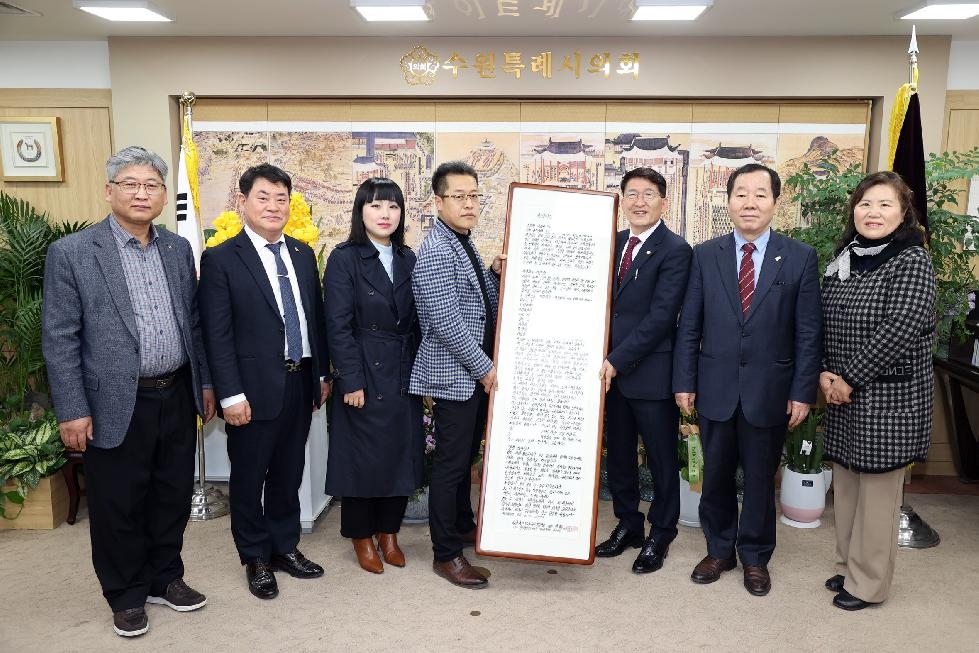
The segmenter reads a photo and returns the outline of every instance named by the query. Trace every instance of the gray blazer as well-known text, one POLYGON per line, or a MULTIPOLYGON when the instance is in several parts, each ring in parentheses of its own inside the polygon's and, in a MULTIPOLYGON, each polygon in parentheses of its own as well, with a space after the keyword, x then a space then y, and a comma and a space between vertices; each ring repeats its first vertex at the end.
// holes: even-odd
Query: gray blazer
MULTIPOLYGON (((59 423, 91 415, 93 423, 93 447, 115 448, 124 440, 135 405, 140 359, 135 317, 120 257, 109 223, 106 219, 82 231, 58 240, 50 246, 46 255, 43 301, 42 343, 56 416, 59 423)), ((190 244, 183 238, 160 228, 158 245, 184 347, 190 358, 194 396, 198 413, 203 415, 202 384, 211 384, 200 331, 196 299, 196 276, 190 244)))

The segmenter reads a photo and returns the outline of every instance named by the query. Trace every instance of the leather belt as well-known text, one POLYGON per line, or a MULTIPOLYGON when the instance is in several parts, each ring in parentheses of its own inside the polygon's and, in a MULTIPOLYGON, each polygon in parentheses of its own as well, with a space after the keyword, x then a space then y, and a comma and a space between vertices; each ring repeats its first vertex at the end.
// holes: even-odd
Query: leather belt
POLYGON ((291 360, 287 359, 284 360, 284 365, 287 372, 291 373, 300 372, 305 364, 311 359, 308 358, 304 358, 299 362, 295 362, 291 360))
POLYGON ((165 389, 172 387, 178 379, 185 368, 182 367, 169 375, 157 377, 140 377, 138 380, 138 387, 142 388, 165 389))

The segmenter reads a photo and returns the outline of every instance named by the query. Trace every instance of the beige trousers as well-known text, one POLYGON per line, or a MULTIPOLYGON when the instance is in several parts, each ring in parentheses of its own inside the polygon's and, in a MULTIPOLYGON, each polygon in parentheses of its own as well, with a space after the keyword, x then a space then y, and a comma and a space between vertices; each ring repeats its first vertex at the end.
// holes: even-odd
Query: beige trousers
POLYGON ((854 472, 834 463, 833 469, 834 504, 836 529, 836 573, 845 576, 845 591, 866 602, 879 603, 887 600, 894 571, 897 551, 897 537, 905 467, 881 474, 854 472))

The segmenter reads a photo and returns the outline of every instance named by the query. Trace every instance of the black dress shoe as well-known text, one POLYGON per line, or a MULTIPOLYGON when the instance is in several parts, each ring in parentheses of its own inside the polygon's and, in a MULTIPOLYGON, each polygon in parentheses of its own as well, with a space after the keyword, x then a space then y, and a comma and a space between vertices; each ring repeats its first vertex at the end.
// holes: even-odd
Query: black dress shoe
POLYGON ((621 523, 615 527, 608 539, 595 547, 595 555, 598 557, 614 557, 622 554, 627 547, 638 548, 643 545, 644 533, 630 531, 621 523))
POLYGON ((299 578, 315 578, 324 575, 324 569, 319 565, 310 561, 297 549, 292 552, 285 554, 276 554, 271 557, 271 566, 276 570, 285 572, 294 577, 299 578))
POLYGON ((253 595, 261 599, 274 599, 278 594, 277 583, 273 571, 265 561, 255 561, 246 564, 246 577, 248 581, 249 589, 253 595))
POLYGON ((662 546, 658 545, 651 535, 645 540, 639 555, 632 566, 632 571, 638 574, 642 574, 654 572, 662 568, 664 561, 668 554, 669 544, 662 546))
POLYGON ((825 587, 830 591, 838 593, 843 590, 845 580, 845 576, 837 574, 833 576, 825 581, 825 587))
POLYGON ((852 595, 844 589, 841 589, 839 593, 834 597, 833 602, 835 606, 848 611, 854 611, 863 609, 875 604, 870 602, 864 601, 852 595))

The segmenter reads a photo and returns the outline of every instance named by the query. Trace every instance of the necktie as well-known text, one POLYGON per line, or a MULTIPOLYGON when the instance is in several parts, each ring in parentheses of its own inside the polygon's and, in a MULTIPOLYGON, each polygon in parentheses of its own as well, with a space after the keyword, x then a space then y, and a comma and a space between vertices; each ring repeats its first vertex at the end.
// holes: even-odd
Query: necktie
POLYGON ((753 243, 746 243, 741 248, 744 253, 741 260, 739 271, 739 292, 743 316, 747 317, 755 289, 754 272, 754 266, 752 255, 756 248, 753 243))
POLYGON ((638 237, 632 235, 628 242, 626 250, 621 262, 618 274, 617 281, 618 285, 621 286, 625 276, 631 266, 633 259, 633 251, 640 241, 638 237))
POLYGON ((288 358, 295 363, 300 362, 302 357, 302 342, 299 318, 297 306, 289 278, 287 269, 281 256, 280 249, 282 241, 275 243, 271 243, 266 245, 272 252, 275 258, 277 275, 280 288, 281 299, 283 307, 288 358))

